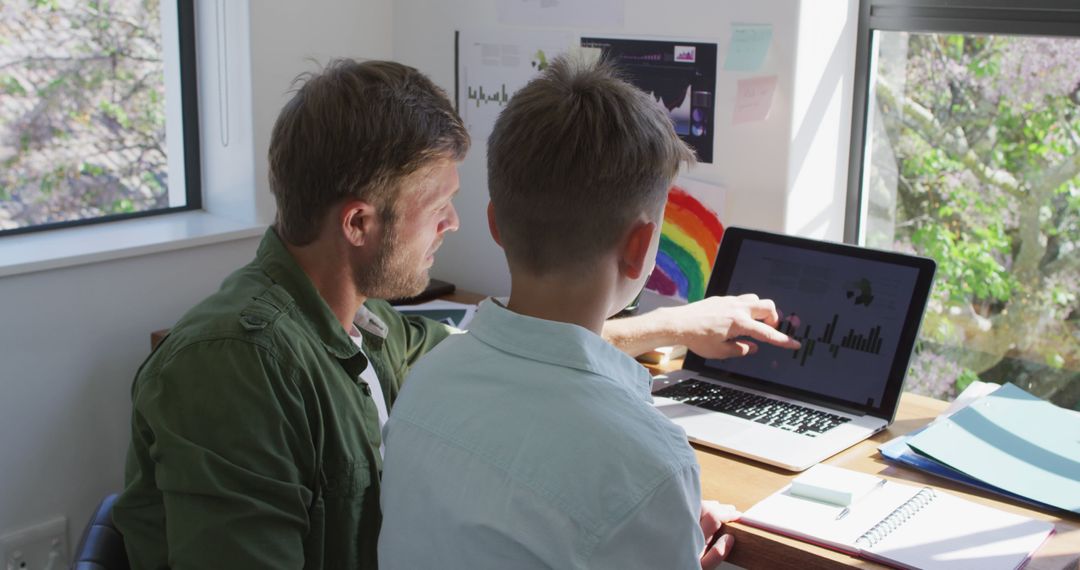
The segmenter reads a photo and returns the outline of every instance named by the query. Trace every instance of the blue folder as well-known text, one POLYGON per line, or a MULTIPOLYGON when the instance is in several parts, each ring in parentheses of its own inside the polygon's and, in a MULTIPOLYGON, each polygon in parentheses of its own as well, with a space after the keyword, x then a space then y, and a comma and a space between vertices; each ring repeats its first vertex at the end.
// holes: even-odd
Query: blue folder
POLYGON ((878 449, 886 459, 942 477, 1052 511, 1080 514, 1080 442, 1074 438, 1080 431, 1080 414, 1063 409, 1008 383, 957 412, 905 436, 901 436, 881 445, 878 449))
POLYGON ((1035 501, 991 485, 953 469, 932 459, 919 454, 910 448, 907 443, 910 438, 922 431, 925 427, 908 434, 896 437, 880 445, 878 449, 882 456, 888 460, 901 465, 914 468, 927 473, 1003 496, 1035 507, 1061 513, 1070 512, 1047 504, 1035 501))

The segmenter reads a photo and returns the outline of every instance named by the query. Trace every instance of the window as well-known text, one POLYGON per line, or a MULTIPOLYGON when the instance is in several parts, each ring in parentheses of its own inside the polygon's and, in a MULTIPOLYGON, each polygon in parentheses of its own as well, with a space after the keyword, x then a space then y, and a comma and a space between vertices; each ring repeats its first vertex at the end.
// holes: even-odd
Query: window
POLYGON ((201 208, 196 101, 193 0, 100 0, 15 0, 0 4, 0 228, 1 235, 201 208))
POLYGON ((1075 2, 1020 0, 1005 1, 863 0, 861 7, 846 238, 871 247, 904 250, 932 257, 939 263, 936 281, 908 378, 908 390, 940 398, 951 398, 973 380, 1010 382, 1067 408, 1080 409, 1080 144, 1080 9, 1075 2))

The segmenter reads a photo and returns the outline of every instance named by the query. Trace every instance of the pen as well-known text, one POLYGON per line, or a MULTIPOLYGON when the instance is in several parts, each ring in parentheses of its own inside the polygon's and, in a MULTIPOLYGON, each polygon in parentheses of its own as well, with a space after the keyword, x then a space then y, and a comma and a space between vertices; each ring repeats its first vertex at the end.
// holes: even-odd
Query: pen
POLYGON ((850 512, 850 507, 854 505, 858 500, 862 498, 881 487, 884 486, 887 480, 882 478, 871 490, 861 497, 852 502, 849 506, 843 508, 834 520, 839 520, 847 516, 850 512))

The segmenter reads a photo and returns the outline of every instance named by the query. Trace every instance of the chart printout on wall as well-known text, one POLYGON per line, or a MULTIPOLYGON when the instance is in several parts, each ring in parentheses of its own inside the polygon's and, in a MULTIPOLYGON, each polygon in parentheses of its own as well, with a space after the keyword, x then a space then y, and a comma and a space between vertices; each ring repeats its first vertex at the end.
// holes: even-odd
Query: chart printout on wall
POLYGON ((647 281, 646 289, 662 296, 690 302, 702 299, 713 267, 724 228, 722 221, 725 208, 726 191, 718 186, 680 177, 671 187, 665 211, 655 269, 647 281))
POLYGON ((562 32, 546 32, 531 30, 515 30, 511 32, 493 29, 487 30, 460 30, 458 40, 458 62, 457 101, 460 114, 476 146, 484 147, 499 114, 513 94, 544 69, 553 58, 573 48, 577 43, 575 35, 562 32))
POLYGON ((665 41, 619 38, 581 37, 581 46, 601 49, 604 58, 615 62, 625 73, 629 81, 653 97, 656 102, 669 116, 677 133, 695 152, 700 163, 713 163, 715 99, 717 66, 717 44, 677 40, 665 41))

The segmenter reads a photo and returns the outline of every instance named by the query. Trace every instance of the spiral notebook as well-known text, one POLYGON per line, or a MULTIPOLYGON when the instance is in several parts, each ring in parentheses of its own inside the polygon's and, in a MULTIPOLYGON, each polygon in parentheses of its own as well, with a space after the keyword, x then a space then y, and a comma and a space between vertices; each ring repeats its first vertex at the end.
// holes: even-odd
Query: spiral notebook
POLYGON ((957 497, 931 488, 888 481, 846 506, 830 503, 793 494, 789 485, 744 512, 740 522, 898 568, 935 569, 1014 569, 1022 567, 1054 531, 1051 523, 1015 514, 957 497))

